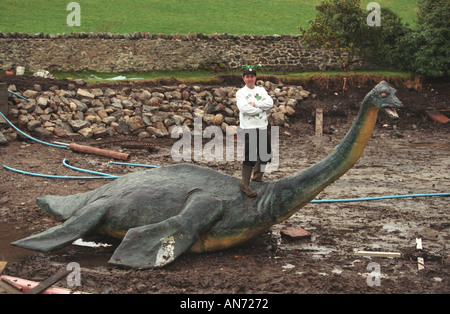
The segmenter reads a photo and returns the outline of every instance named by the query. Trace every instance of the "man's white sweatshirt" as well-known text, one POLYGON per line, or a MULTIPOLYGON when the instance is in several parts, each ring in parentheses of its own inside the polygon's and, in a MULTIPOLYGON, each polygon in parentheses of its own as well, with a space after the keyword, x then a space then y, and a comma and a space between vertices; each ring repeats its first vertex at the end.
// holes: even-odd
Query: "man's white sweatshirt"
POLYGON ((253 129, 258 128, 262 129, 267 128, 268 122, 267 118, 266 111, 273 107, 273 99, 271 98, 263 87, 257 86, 251 89, 245 86, 236 92, 236 97, 237 105, 240 111, 240 127, 243 129, 253 129), (248 104, 253 102, 255 103, 255 107, 248 104))

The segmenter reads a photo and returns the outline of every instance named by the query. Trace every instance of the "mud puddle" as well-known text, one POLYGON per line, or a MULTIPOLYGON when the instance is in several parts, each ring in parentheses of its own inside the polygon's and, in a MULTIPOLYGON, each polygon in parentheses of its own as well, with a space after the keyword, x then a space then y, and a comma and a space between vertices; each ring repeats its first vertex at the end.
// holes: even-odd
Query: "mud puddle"
POLYGON ((9 262, 13 262, 20 261, 23 257, 31 256, 37 254, 31 251, 13 246, 10 243, 15 241, 23 237, 27 236, 22 229, 17 228, 13 225, 2 223, 0 226, 0 260, 9 262))
POLYGON ((50 264, 58 265, 61 264, 67 264, 71 262, 77 262, 82 267, 94 267, 107 266, 110 258, 116 246, 115 244, 107 243, 103 242, 85 241, 81 239, 76 240, 73 244, 65 248, 49 253, 41 253, 13 246, 10 243, 29 235, 29 232, 24 231, 23 229, 17 228, 14 225, 2 223, 0 226, 0 260, 10 263, 14 262, 18 262, 27 257, 38 256, 45 256, 48 260, 50 264))
POLYGON ((108 262, 112 255, 115 249, 102 248, 104 247, 94 248, 80 247, 76 245, 72 245, 68 247, 58 251, 52 252, 48 257, 50 264, 57 265, 66 265, 74 262, 78 263, 80 267, 91 268, 106 267, 109 265, 108 262))
POLYGON ((332 248, 325 245, 322 245, 316 235, 311 235, 311 237, 292 239, 286 236, 282 236, 280 232, 281 229, 274 227, 271 231, 271 241, 275 247, 277 251, 290 252, 295 255, 299 254, 304 256, 308 256, 315 259, 321 259, 336 251, 336 250, 332 248))

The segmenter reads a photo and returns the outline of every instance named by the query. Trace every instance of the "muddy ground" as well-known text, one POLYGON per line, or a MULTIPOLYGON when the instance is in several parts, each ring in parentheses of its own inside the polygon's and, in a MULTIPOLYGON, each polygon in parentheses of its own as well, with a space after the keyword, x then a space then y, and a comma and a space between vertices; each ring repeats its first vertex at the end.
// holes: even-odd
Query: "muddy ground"
MULTIPOLYGON (((0 174, 0 260, 8 262, 3 274, 41 281, 62 269, 72 261, 81 265, 81 285, 77 289, 88 293, 149 294, 178 294, 182 293, 223 294, 243 293, 247 294, 362 293, 393 293, 406 294, 449 293, 449 255, 450 222, 448 197, 415 197, 369 201, 309 204, 285 222, 274 226, 244 245, 219 252, 199 254, 185 254, 165 268, 145 271, 124 269, 109 266, 107 262, 118 243, 108 247, 95 248, 72 245, 58 251, 43 254, 10 246, 10 242, 41 231, 60 223, 45 215, 35 204, 36 197, 48 194, 65 195, 88 191, 110 182, 104 179, 78 180, 41 178, 17 173, 1 168, 0 174), (310 238, 290 239, 280 235, 281 229, 303 228, 312 234, 310 238), (361 250, 372 251, 399 252, 403 255, 397 258, 359 256, 354 253, 361 250), (423 251, 415 250, 416 238, 423 239, 423 251), (424 258, 425 268, 419 271, 417 260, 420 256, 424 258), (373 261, 379 268, 379 272, 369 266, 373 261)), ((394 123, 381 113, 373 134, 360 160, 350 171, 318 195, 317 199, 335 199, 450 192, 450 151, 449 124, 436 124, 426 114, 426 108, 448 109, 449 83, 423 83, 421 91, 403 86, 396 86, 399 98, 406 106, 400 113, 400 120, 394 123)), ((290 127, 280 129, 280 168, 266 176, 264 180, 276 180, 293 174, 319 161, 330 153, 343 137, 356 116, 358 104, 372 87, 354 85, 344 92, 340 89, 321 89, 317 86, 305 86, 317 96, 302 102, 301 108, 290 120, 290 127), (316 107, 324 107, 324 136, 314 137, 314 111, 316 107)), ((62 161, 65 157, 72 166, 118 175, 141 170, 140 168, 112 164, 110 159, 47 146, 26 139, 19 139, 6 146, 0 146, 0 164, 35 173, 78 176, 83 174, 63 166, 62 161)), ((159 149, 153 153, 142 149, 123 148, 117 143, 102 146, 109 149, 130 152, 133 163, 162 166, 174 163, 169 152, 176 139, 155 139, 159 149)), ((239 177, 241 165, 238 161, 227 162, 194 162, 239 177)), ((98 145, 102 141, 83 142, 88 145, 98 145)), ((61 280, 57 286, 67 287, 66 280, 61 280)))

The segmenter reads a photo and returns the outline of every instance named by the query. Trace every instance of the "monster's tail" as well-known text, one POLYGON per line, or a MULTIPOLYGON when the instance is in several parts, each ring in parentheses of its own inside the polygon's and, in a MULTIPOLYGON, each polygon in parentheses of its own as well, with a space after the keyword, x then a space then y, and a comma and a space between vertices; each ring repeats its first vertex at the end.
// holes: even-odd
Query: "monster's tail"
POLYGON ((74 194, 76 195, 62 196, 58 196, 48 195, 37 198, 36 202, 39 207, 44 211, 50 215, 56 218, 60 219, 64 221, 68 219, 78 210, 85 205, 85 196, 82 196, 82 194, 74 194))

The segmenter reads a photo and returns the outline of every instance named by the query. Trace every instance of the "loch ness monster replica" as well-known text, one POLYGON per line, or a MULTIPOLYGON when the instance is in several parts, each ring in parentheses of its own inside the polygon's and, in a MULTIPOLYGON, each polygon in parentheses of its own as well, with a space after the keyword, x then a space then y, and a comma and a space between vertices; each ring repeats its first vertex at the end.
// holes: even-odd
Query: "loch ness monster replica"
POLYGON ((255 199, 249 199, 239 189, 240 179, 211 169, 190 164, 179 164, 127 174, 93 191, 66 196, 45 196, 37 198, 37 203, 45 212, 65 222, 41 233, 16 241, 11 245, 42 252, 52 251, 68 245, 79 238, 99 234, 105 234, 122 240, 108 262, 114 265, 140 269, 163 267, 185 252, 202 252, 215 251, 232 247, 250 239, 272 226, 287 219, 316 197, 319 193, 345 173, 358 161, 372 133, 380 109, 393 119, 399 119, 395 109, 404 107, 395 95, 396 91, 383 80, 365 96, 356 119, 339 146, 328 157, 295 175, 271 182, 251 182, 258 195, 255 199))

